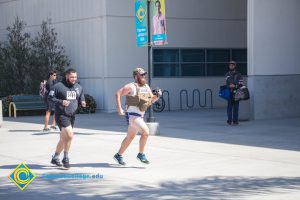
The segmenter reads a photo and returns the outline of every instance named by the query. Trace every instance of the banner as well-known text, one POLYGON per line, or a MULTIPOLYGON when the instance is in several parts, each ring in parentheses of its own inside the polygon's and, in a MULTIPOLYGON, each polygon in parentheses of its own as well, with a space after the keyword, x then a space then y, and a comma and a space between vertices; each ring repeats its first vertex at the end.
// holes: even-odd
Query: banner
POLYGON ((151 12, 152 32, 152 43, 155 45, 162 45, 167 44, 166 24, 165 9, 165 0, 152 0, 151 3, 151 12))
POLYGON ((136 26, 136 38, 137 46, 147 46, 148 44, 148 36, 147 17, 147 0, 136 0, 135 4, 135 8, 136 26))

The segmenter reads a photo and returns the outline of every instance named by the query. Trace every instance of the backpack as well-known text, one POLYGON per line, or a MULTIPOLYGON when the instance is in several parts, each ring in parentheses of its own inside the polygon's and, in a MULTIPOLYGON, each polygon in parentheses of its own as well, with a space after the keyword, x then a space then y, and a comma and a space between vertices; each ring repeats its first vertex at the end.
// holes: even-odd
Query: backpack
POLYGON ((46 82, 47 84, 46 80, 42 81, 40 84, 39 91, 39 95, 44 99, 45 99, 47 91, 46 86, 46 82))

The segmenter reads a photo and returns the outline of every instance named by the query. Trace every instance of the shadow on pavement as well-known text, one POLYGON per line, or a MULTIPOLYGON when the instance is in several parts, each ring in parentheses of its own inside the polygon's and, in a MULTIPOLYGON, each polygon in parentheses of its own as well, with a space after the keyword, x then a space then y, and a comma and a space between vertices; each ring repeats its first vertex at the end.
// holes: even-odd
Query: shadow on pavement
MULTIPOLYGON (((267 120, 243 121, 237 126, 229 126, 226 122, 226 113, 225 109, 199 109, 201 110, 181 111, 173 111, 169 112, 155 113, 156 120, 160 123, 160 136, 200 141, 204 141, 231 144, 288 150, 300 151, 300 136, 299 132, 300 126, 300 118, 267 120)), ((87 135, 100 134, 122 135, 126 134, 127 126, 124 118, 119 116, 115 113, 95 113, 97 114, 83 115, 76 115, 75 128, 88 129, 87 133, 83 133, 80 129, 77 134, 87 135)), ((35 116, 36 117, 4 118, 9 121, 29 123, 40 123, 41 119, 35 116)), ((42 133, 34 133, 34 135, 45 135, 42 133)), ((21 130, 13 130, 12 128, 11 132, 23 131, 21 130)), ((145 120, 148 116, 146 112, 145 120)), ((24 130, 24 132, 28 132, 28 130, 24 130)))
MULTIPOLYGON (((81 168, 85 167, 96 168, 118 168, 123 169, 121 168, 127 169, 125 168, 143 169, 147 169, 144 167, 126 166, 121 166, 116 164, 104 163, 73 163, 75 164, 71 164, 71 168, 75 168, 76 167, 81 168)), ((26 164, 28 167, 29 168, 33 170, 47 170, 62 169, 62 167, 52 166, 54 165, 49 164, 49 165, 31 164, 26 164)), ((0 166, 0 169, 14 169, 19 165, 2 165, 4 166, 0 166)))
POLYGON ((300 177, 293 178, 285 177, 268 178, 260 177, 236 177, 212 176, 199 179, 195 179, 183 181, 168 181, 159 183, 157 186, 149 186, 140 184, 128 187, 126 186, 115 185, 115 182, 103 179, 104 180, 90 180, 58 179, 50 179, 36 178, 24 191, 20 191, 10 180, 2 178, 0 179, 3 184, 0 185, 0 198, 6 200, 22 198, 22 200, 49 199, 57 199, 76 200, 82 199, 86 200, 111 199, 193 199, 219 200, 220 199, 227 200, 258 197, 266 196, 269 200, 271 194, 273 198, 279 195, 289 194, 292 192, 299 192, 300 186, 300 177), (116 192, 107 192, 107 187, 111 189, 108 191, 118 191, 116 192))

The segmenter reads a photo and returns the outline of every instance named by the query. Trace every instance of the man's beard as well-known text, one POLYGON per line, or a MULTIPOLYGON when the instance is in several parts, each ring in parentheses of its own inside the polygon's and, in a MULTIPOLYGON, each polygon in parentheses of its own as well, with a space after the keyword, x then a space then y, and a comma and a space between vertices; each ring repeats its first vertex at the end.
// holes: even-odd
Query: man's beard
POLYGON ((137 80, 138 84, 142 86, 146 84, 146 79, 142 77, 138 77, 137 80))
POLYGON ((68 85, 72 86, 77 82, 73 83, 68 79, 66 80, 68 84, 68 85))

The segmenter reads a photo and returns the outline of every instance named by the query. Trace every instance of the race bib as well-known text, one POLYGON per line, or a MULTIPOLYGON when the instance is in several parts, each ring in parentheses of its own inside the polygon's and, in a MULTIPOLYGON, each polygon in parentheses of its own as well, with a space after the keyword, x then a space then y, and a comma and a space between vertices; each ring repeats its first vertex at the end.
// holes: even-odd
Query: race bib
POLYGON ((76 92, 74 91, 67 91, 67 95, 65 96, 67 96, 67 100, 75 100, 76 98, 76 92))
POLYGON ((141 94, 145 94, 149 93, 149 92, 148 88, 144 87, 142 88, 140 88, 140 92, 141 94))

